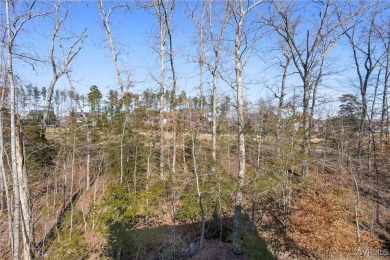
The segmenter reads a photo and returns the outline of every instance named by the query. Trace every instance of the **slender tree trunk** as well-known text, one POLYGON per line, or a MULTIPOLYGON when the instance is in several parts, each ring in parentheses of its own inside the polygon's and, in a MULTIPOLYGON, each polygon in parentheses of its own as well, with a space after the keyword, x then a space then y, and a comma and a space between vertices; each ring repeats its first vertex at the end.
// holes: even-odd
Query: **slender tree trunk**
POLYGON ((309 107, 310 94, 311 90, 308 80, 305 80, 304 87, 303 108, 303 149, 302 170, 302 174, 303 178, 308 176, 308 172, 309 162, 308 164, 310 145, 310 116, 311 118, 309 107))
MULTIPOLYGON (((9 192, 9 188, 8 179, 4 165, 4 159, 3 161, 4 151, 3 126, 4 128, 3 121, 3 102, 4 98, 2 96, 2 99, 0 109, 0 167, 1 181, 3 182, 3 186, 5 193, 7 207, 8 225, 8 229, 9 243, 12 249, 13 247, 13 221, 12 200, 11 195, 9 192)), ((3 96, 4 94, 4 90, 2 94, 3 96)))
POLYGON ((91 150, 90 145, 91 147, 90 132, 90 128, 91 127, 87 126, 87 150, 86 167, 86 190, 88 191, 90 188, 91 183, 90 172, 90 168, 91 154, 91 150))
POLYGON ((388 122, 388 91, 389 87, 390 69, 390 43, 389 41, 386 45, 387 53, 386 58, 385 69, 384 82, 384 86, 382 98, 381 120, 381 127, 380 138, 381 144, 384 144, 385 139, 387 143, 388 131, 389 131, 388 122))
POLYGON ((277 156, 280 157, 281 136, 282 122, 282 117, 284 102, 284 98, 286 94, 285 92, 286 90, 286 85, 287 73, 289 65, 291 58, 288 54, 284 54, 285 60, 286 58, 286 63, 282 65, 283 69, 282 80, 280 93, 278 99, 279 99, 278 108, 277 122, 276 135, 276 142, 277 156))
MULTIPOLYGON (((147 165, 146 182, 145 189, 147 194, 148 194, 149 188, 149 180, 151 172, 150 169, 150 160, 152 153, 152 149, 150 146, 149 150, 149 154, 147 158, 147 165)), ((146 202, 146 207, 150 206, 149 205, 149 201, 147 197, 146 202)))
POLYGON ((171 104, 172 123, 173 139, 173 145, 172 168, 172 199, 173 221, 173 231, 174 237, 173 254, 173 258, 176 259, 176 195, 176 168, 177 146, 177 126, 176 103, 176 91, 177 85, 175 69, 173 56, 173 40, 170 28, 170 19, 172 15, 175 5, 175 1, 173 1, 169 14, 167 11, 167 6, 163 5, 164 11, 164 18, 166 29, 169 41, 169 57, 172 76, 172 81, 171 104))
POLYGON ((122 133, 120 141, 120 181, 121 185, 123 183, 124 171, 124 158, 123 149, 124 143, 123 145, 124 139, 124 138, 126 126, 128 116, 127 112, 125 118, 125 119, 123 123, 122 133))
POLYGON ((24 259, 30 259, 34 257, 35 247, 32 212, 32 207, 30 198, 30 194, 28 182, 27 170, 25 162, 25 154, 23 137, 21 138, 22 133, 20 129, 20 122, 17 117, 16 127, 17 131, 16 138, 17 164, 19 176, 20 202, 21 207, 22 233, 23 241, 24 245, 23 256, 24 259))
MULTIPOLYGON (((244 115, 243 85, 242 74, 243 69, 241 61, 241 40, 244 20, 243 13, 238 19, 240 19, 237 26, 235 34, 235 69, 236 73, 237 103, 238 131, 238 155, 239 159, 238 178, 238 185, 236 193, 234 212, 233 229, 233 242, 232 249, 235 254, 241 254, 242 250, 240 242, 242 234, 242 218, 241 214, 242 206, 243 193, 245 173, 245 168, 246 160, 245 156, 244 115)), ((242 9, 242 0, 239 2, 242 9)))
POLYGON ((235 68, 235 72, 236 76, 234 85, 236 89, 237 101, 236 105, 238 125, 237 129, 238 133, 238 157, 239 161, 238 172, 238 185, 236 193, 234 209, 232 243, 232 251, 236 254, 241 254, 242 252, 240 241, 242 237, 243 226, 241 213, 242 209, 243 195, 246 161, 245 138, 244 106, 243 83, 243 65, 242 58, 248 46, 248 30, 244 31, 244 21, 249 11, 261 3, 261 1, 246 1, 240 0, 239 2, 233 1, 229 2, 232 4, 237 3, 231 10, 234 16, 235 26, 234 24, 235 36, 235 46, 234 50, 235 68))
POLYGON ((175 68, 174 64, 173 45, 173 39, 170 28, 170 18, 174 9, 175 2, 173 2, 169 14, 164 4, 163 6, 164 10, 164 19, 167 33, 169 41, 169 58, 172 76, 172 85, 171 100, 172 104, 171 105, 171 114, 173 115, 172 119, 173 137, 173 151, 172 166, 172 170, 173 178, 175 178, 176 170, 176 166, 177 144, 177 127, 176 104, 176 92, 177 84, 175 68))
POLYGON ((212 74, 213 78, 212 97, 212 157, 214 161, 215 162, 216 162, 216 158, 217 142, 217 95, 217 73, 215 70, 212 74))
POLYGON ((70 241, 72 237, 73 225, 73 212, 74 208, 73 197, 74 176, 75 158, 75 154, 76 138, 74 134, 73 139, 72 152, 71 171, 70 191, 70 201, 71 205, 70 218, 69 238, 70 241))
POLYGON ((357 153, 359 169, 362 170, 363 151, 364 147, 364 141, 366 133, 366 127, 367 107, 367 102, 366 91, 362 89, 361 93, 362 103, 362 111, 360 115, 359 130, 358 145, 358 149, 357 153))
POLYGON ((58 11, 60 3, 59 2, 56 6, 56 11, 55 24, 50 44, 50 58, 52 73, 52 78, 48 89, 48 93, 45 102, 45 109, 41 123, 41 132, 40 134, 42 139, 46 138, 46 130, 49 117, 49 113, 50 109, 52 96, 54 88, 59 78, 59 74, 57 72, 57 67, 54 56, 55 42, 59 30, 62 22, 60 21, 59 20, 58 11))
MULTIPOLYGON (((3 68, 3 48, 1 51, 0 60, 1 64, 0 68, 0 72, 5 74, 2 75, 3 83, 3 89, 1 93, 0 106, 0 171, 1 177, 0 175, 0 180, 4 189, 6 200, 7 208, 8 230, 9 244, 13 249, 13 219, 12 198, 9 192, 10 187, 8 183, 8 178, 5 167, 4 162, 4 140, 3 133, 4 129, 3 118, 3 111, 6 92, 8 80, 7 65, 4 71, 3 68)), ((1 192, 0 196, 4 196, 1 192)))
POLYGON ((205 231, 205 223, 204 208, 202 202, 202 194, 200 189, 199 176, 197 166, 196 154, 195 145, 195 140, 194 133, 192 133, 192 150, 193 164, 195 176, 197 193, 198 199, 198 204, 200 209, 201 215, 201 228, 200 247, 200 254, 199 258, 202 259, 203 243, 205 231))
MULTIPOLYGON (((11 117, 11 153, 13 182, 14 204, 13 215, 14 231, 13 229, 14 245, 14 259, 19 259, 19 241, 20 235, 19 237, 20 229, 20 199, 19 178, 19 174, 17 170, 16 141, 15 116, 16 118, 15 111, 15 91, 13 84, 15 84, 11 83, 11 101, 11 117)), ((10 77, 13 77, 13 74, 11 72, 10 77)))
POLYGON ((160 49, 159 53, 160 57, 160 78, 159 82, 160 86, 160 97, 159 118, 160 140, 160 179, 163 180, 165 179, 164 168, 164 130, 165 118, 164 120, 165 112, 164 114, 165 106, 164 98, 165 88, 165 58, 166 38, 167 30, 165 21, 164 20, 164 16, 161 11, 161 7, 164 3, 160 0, 158 2, 155 6, 159 21, 160 39, 160 49))
POLYGON ((227 148, 227 152, 228 166, 228 172, 227 172, 230 177, 231 175, 231 167, 230 152, 230 140, 228 140, 227 148))
POLYGON ((138 146, 137 144, 136 148, 134 160, 134 164, 133 179, 133 186, 134 192, 136 195, 137 191, 137 173, 138 157, 138 146))
POLYGON ((10 110, 11 146, 11 151, 13 186, 14 203, 13 204, 13 259, 15 260, 19 260, 19 255, 20 246, 19 248, 20 230, 20 200, 19 177, 17 165, 16 136, 16 121, 15 123, 16 113, 15 86, 13 70, 12 50, 13 44, 13 34, 11 34, 10 9, 9 4, 9 0, 6 0, 7 38, 8 36, 7 49, 7 68, 6 72, 10 85, 10 110))
POLYGON ((203 23, 205 12, 205 5, 203 0, 202 2, 202 15, 201 20, 199 26, 199 32, 200 40, 199 45, 200 49, 199 58, 199 86, 200 102, 201 120, 203 120, 204 113, 203 111, 204 107, 203 92, 203 84, 204 78, 203 80, 204 73, 203 71, 205 59, 205 36, 203 23))
POLYGON ((118 64, 118 53, 116 52, 112 36, 110 22, 110 16, 114 9, 114 8, 110 9, 108 13, 106 13, 106 12, 103 5, 103 0, 97 0, 97 4, 98 8, 103 24, 104 29, 106 34, 107 40, 109 44, 111 56, 113 63, 116 75, 118 80, 118 85, 119 83, 121 97, 123 96, 124 92, 124 85, 118 64))
MULTIPOLYGON (((86 37, 85 35, 86 29, 82 32, 70 46, 66 55, 63 51, 63 58, 61 67, 58 71, 55 55, 55 41, 58 40, 58 32, 65 21, 67 17, 68 11, 66 11, 64 17, 60 20, 59 14, 59 10, 62 2, 58 0, 58 3, 54 6, 55 18, 55 24, 52 36, 51 35, 50 55, 49 53, 52 72, 52 77, 47 93, 45 103, 45 108, 42 121, 41 122, 41 138, 46 138, 46 128, 48 123, 52 123, 56 124, 56 122, 52 122, 49 114, 52 103, 52 99, 54 91, 54 88, 58 81, 62 76, 64 74, 68 72, 68 66, 77 55, 82 48, 82 40, 86 37), (75 51, 75 49, 78 45, 78 47, 75 51)), ((62 50, 62 46, 60 42, 60 46, 62 50)))
POLYGON ((350 161, 347 163, 350 165, 348 170, 353 180, 354 185, 356 190, 356 197, 354 209, 355 217, 354 215, 355 220, 356 232, 356 238, 358 247, 360 247, 360 242, 361 238, 360 233, 359 211, 360 199, 360 195, 358 182, 356 178, 355 174, 353 174, 352 166, 350 161))
MULTIPOLYGON (((218 76, 220 61, 220 52, 222 45, 224 39, 223 38, 227 22, 230 17, 230 13, 226 8, 224 11, 224 19, 221 24, 217 37, 213 32, 215 29, 213 23, 213 2, 209 1, 208 23, 208 27, 209 35, 211 42, 213 50, 214 58, 213 64, 208 64, 209 70, 212 76, 212 157, 215 163, 216 162, 217 148, 217 84, 218 76)), ((225 9, 228 5, 226 2, 225 9)), ((201 38, 201 42, 205 40, 201 38)))

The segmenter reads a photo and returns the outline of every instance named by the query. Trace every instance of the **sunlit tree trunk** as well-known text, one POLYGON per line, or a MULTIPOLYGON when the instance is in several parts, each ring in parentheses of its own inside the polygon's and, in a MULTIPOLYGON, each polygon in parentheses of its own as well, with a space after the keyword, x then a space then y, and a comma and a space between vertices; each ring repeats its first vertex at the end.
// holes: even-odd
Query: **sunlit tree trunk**
POLYGON ((163 12, 163 5, 167 4, 165 0, 154 0, 154 5, 159 23, 160 43, 159 55, 160 57, 160 76, 159 81, 160 89, 159 98, 160 96, 159 114, 160 146, 160 156, 159 160, 160 168, 159 166, 160 175, 160 179, 163 180, 165 179, 164 166, 164 147, 165 143, 164 136, 165 112, 164 114, 165 108, 164 96, 165 90, 165 65, 166 45, 166 41, 167 29, 163 12))
POLYGON ((30 195, 25 157, 25 153, 23 137, 20 137, 23 135, 20 128, 20 123, 19 118, 17 118, 16 127, 17 132, 15 137, 16 145, 17 165, 19 177, 19 181, 21 214, 22 234, 24 247, 23 250, 23 259, 30 259, 34 257, 35 253, 35 247, 33 222, 32 211, 32 207, 31 202, 30 195))
POLYGON ((165 24, 169 42, 169 58, 172 77, 171 105, 172 122, 173 136, 173 151, 172 166, 172 170, 173 178, 175 178, 176 170, 176 166, 177 144, 177 130, 176 100, 176 96, 177 82, 174 61, 173 42, 173 38, 171 33, 170 22, 175 6, 175 0, 171 2, 171 7, 167 11, 168 6, 163 5, 164 17, 165 24))
POLYGON ((216 161, 217 149, 217 81, 219 76, 220 62, 220 55, 223 42, 224 38, 224 34, 227 23, 231 15, 228 9, 228 4, 226 3, 223 4, 224 18, 219 25, 219 31, 215 34, 215 27, 213 21, 214 8, 213 5, 214 1, 208 0, 208 4, 209 4, 207 12, 208 24, 208 33, 213 52, 212 58, 206 60, 208 68, 212 76, 212 156, 214 161, 216 161))
MULTIPOLYGON (((235 37, 234 43, 235 45, 234 53, 235 67, 235 83, 237 99, 236 105, 238 125, 237 132, 238 130, 238 157, 239 161, 238 174, 238 180, 235 200, 233 224, 233 240, 232 249, 235 254, 242 254, 242 248, 240 242, 242 235, 242 215, 241 217, 244 184, 246 160, 245 153, 245 137, 244 133, 245 129, 244 114, 243 78, 243 68, 242 59, 244 50, 242 50, 242 45, 246 38, 248 31, 244 32, 244 23, 246 16, 251 9, 258 5, 261 1, 252 2, 250 6, 244 6, 243 0, 241 0, 232 7, 232 12, 234 16, 235 24, 234 23, 235 37)), ((244 44, 248 44, 246 41, 244 44)))
POLYGON ((87 142, 87 150, 86 167, 86 189, 87 191, 90 189, 91 181, 91 173, 90 169, 91 155, 91 143, 90 132, 90 128, 91 127, 87 126, 87 132, 86 136, 87 142))
POLYGON ((283 69, 282 79, 280 92, 278 96, 277 97, 279 102, 278 103, 277 125, 276 132, 276 142, 277 156, 280 157, 281 153, 281 139, 282 121, 282 117, 284 105, 284 98, 286 94, 286 84, 287 74, 290 62, 291 62, 291 55, 287 49, 283 47, 282 46, 283 55, 285 59, 285 63, 280 65, 283 69))
POLYGON ((74 174, 75 162, 75 157, 76 141, 76 137, 74 133, 73 138, 72 151, 71 170, 70 190, 69 199, 70 197, 70 222, 69 235, 69 239, 70 241, 72 237, 73 225, 74 205, 73 197, 74 185, 74 180, 75 172, 74 174))
POLYGON ((13 229, 12 233, 13 241, 13 260, 19 260, 19 255, 20 246, 19 248, 20 230, 20 198, 19 179, 19 175, 17 166, 16 135, 16 121, 15 123, 16 114, 15 107, 16 109, 15 98, 15 86, 13 68, 13 62, 12 58, 13 48, 14 32, 11 32, 10 9, 10 1, 6 0, 6 11, 7 35, 8 39, 7 46, 7 67, 6 71, 7 75, 10 85, 10 112, 11 120, 10 118, 11 142, 11 151, 13 188, 13 229))
MULTIPOLYGON (((2 74, 3 85, 2 83, 3 88, 1 93, 0 106, 0 182, 2 182, 1 186, 4 190, 5 195, 6 199, 7 210, 8 228, 9 245, 13 248, 13 226, 12 215, 13 217, 12 210, 12 200, 10 192, 9 193, 10 187, 8 182, 8 178, 4 163, 4 138, 3 134, 4 130, 3 117, 3 109, 5 108, 4 103, 6 94, 7 84, 7 72, 3 68, 3 52, 1 52, 0 61, 1 62, 0 71, 3 75, 2 74)), ((0 196, 3 196, 2 190, 0 196)))
POLYGON ((197 161, 196 156, 195 139, 195 135, 196 134, 192 133, 191 138, 192 144, 192 148, 193 166, 195 177, 197 194, 198 200, 198 204, 200 209, 201 217, 201 226, 200 247, 200 259, 202 259, 203 243, 205 232, 205 219, 204 208, 202 202, 202 194, 200 188, 200 177, 198 171, 197 161))
POLYGON ((123 183, 124 171, 124 155, 123 151, 124 147, 124 140, 126 128, 126 126, 128 119, 128 115, 126 114, 123 124, 121 137, 120 138, 120 181, 121 185, 123 183))
POLYGON ((118 82, 121 96, 123 96, 124 92, 124 88, 125 88, 121 73, 119 69, 118 62, 118 53, 115 49, 114 43, 111 31, 110 18, 111 14, 113 13, 115 9, 124 7, 129 8, 127 4, 122 4, 116 5, 112 7, 106 12, 106 11, 103 4, 103 0, 97 0, 97 5, 100 16, 103 23, 104 30, 106 34, 106 36, 110 49, 111 56, 113 63, 118 82))
MULTIPOLYGON (((241 215, 242 201, 244 182, 245 172, 245 166, 246 162, 245 155, 244 115, 243 85, 242 78, 241 49, 241 41, 244 18, 241 16, 236 28, 235 37, 235 61, 237 97, 237 104, 238 130, 238 155, 239 159, 238 180, 238 187, 236 193, 234 214, 233 227, 233 252, 237 254, 241 254, 242 250, 239 240, 241 239, 242 227, 242 219, 241 215)), ((242 0, 240 3, 240 7, 242 10, 242 0)))

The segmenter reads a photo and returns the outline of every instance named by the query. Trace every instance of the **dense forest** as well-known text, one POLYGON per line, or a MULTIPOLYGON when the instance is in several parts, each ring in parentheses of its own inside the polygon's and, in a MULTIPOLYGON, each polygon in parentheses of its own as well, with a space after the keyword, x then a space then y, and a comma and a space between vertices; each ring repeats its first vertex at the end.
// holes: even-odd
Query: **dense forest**
POLYGON ((0 78, 0 259, 366 259, 386 259, 390 253, 390 153, 388 95, 390 79, 390 4, 386 1, 325 0, 321 1, 227 0, 178 1, 174 0, 130 1, 18 1, 5 0, 0 3, 1 35, 0 78), (107 91, 98 80, 86 90, 75 74, 84 72, 77 64, 90 46, 88 42, 95 34, 99 34, 110 62, 104 64, 107 74, 111 73, 115 82, 107 91), (138 23, 153 21, 146 45, 152 50, 144 60, 155 60, 130 69, 124 61, 132 57, 132 51, 127 53, 116 28, 120 22, 137 15, 138 23), (70 21, 81 4, 96 15, 100 30, 96 31, 70 21), (147 81, 136 80, 131 73, 151 64, 147 81), (38 86, 26 72, 48 81, 38 86), (183 60, 193 65, 192 70, 185 70, 183 60), (254 98, 253 88, 266 94, 254 98), (183 47, 184 38, 188 38, 191 43, 183 47))

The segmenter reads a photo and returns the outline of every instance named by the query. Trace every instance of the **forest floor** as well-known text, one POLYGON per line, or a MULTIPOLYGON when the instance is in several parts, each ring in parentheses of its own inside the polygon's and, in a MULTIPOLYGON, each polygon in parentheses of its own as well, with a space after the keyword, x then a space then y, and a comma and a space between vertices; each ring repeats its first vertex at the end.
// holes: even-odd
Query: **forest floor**
MULTIPOLYGON (((257 259, 255 250, 249 250, 264 244, 269 258, 260 259, 308 259, 328 254, 329 258, 333 253, 323 249, 328 246, 343 253, 350 249, 346 243, 353 247, 355 236, 354 225, 356 216, 352 214, 356 205, 356 189, 353 177, 347 167, 340 167, 337 150, 328 150, 326 160, 317 159, 313 161, 309 177, 305 184, 300 181, 299 176, 291 175, 294 183, 291 195, 291 209, 289 217, 290 229, 284 235, 279 232, 286 220, 273 208, 281 202, 275 200, 275 196, 279 191, 277 187, 273 187, 257 197, 246 197, 244 214, 248 215, 248 221, 259 223, 254 228, 257 235, 254 245, 249 245, 242 255, 233 255, 228 237, 232 212, 227 215, 222 224, 224 232, 220 232, 210 222, 207 226, 202 252, 199 248, 199 221, 184 223, 175 222, 166 212, 149 220, 153 225, 140 223, 132 232, 132 242, 135 246, 137 254, 142 255, 148 259, 169 259, 174 254, 177 259, 199 259, 201 253, 203 259, 257 259), (190 246, 193 241, 196 251, 191 253, 190 246), (318 247, 309 240, 317 241, 318 247), (172 244, 176 245, 172 253, 172 244)), ((89 190, 85 190, 85 165, 81 157, 75 166, 73 178, 68 164, 58 165, 66 172, 61 181, 74 179, 73 193, 72 197, 62 196, 70 191, 59 185, 60 181, 55 169, 45 178, 31 183, 36 243, 45 248, 46 252, 42 257, 53 260, 57 254, 55 240, 62 243, 67 234, 61 233, 61 226, 69 220, 66 209, 71 205, 75 216, 74 227, 67 230, 76 230, 81 234, 86 252, 87 259, 101 259, 107 241, 96 228, 97 224, 92 216, 94 205, 99 204, 113 179, 110 172, 103 171, 94 179, 89 190)), ((377 250, 375 235, 382 240, 381 252, 390 252, 390 184, 388 151, 383 151, 378 159, 381 164, 374 166, 375 170, 364 169, 356 176, 360 198, 358 202, 362 244, 362 249, 377 250)), ((7 242, 8 238, 6 213, 0 216, 0 259, 8 259, 11 253, 7 242)), ((219 163, 234 179, 237 174, 238 159, 232 154, 222 154, 219 158, 219 163)), ((65 133, 66 129, 58 128, 49 128, 47 136, 49 140, 56 140, 65 133)), ((322 142, 321 137, 313 140, 313 158, 323 158, 320 149, 322 142)), ((206 147, 211 139, 211 135, 204 134, 199 137, 206 147)), ((379 256, 364 257, 355 254, 356 258, 373 259, 387 259, 388 256, 379 256)), ((254 166, 248 162, 247 171, 254 171, 254 166)), ((236 136, 224 136, 228 143, 236 136)), ((263 148, 269 146, 269 140, 264 140, 263 148)), ((268 176, 264 175, 262 180, 268 181, 268 176)), ((167 140, 171 137, 171 133, 166 133, 167 140)), ((170 206, 169 201, 162 208, 170 206)))

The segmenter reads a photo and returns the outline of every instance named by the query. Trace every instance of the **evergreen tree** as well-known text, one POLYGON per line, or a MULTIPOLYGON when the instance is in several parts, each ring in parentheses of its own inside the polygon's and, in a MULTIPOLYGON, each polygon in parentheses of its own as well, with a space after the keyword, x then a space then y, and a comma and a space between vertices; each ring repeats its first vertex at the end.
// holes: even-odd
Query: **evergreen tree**
POLYGON ((88 102, 90 105, 91 113, 95 114, 99 114, 100 112, 100 103, 102 96, 101 92, 100 91, 96 85, 92 85, 90 88, 90 92, 88 94, 88 102))

